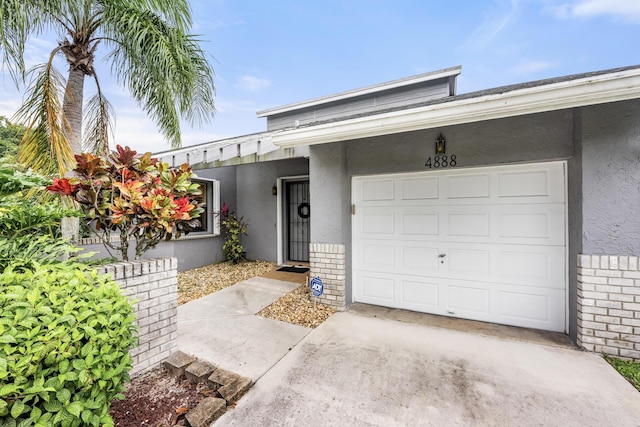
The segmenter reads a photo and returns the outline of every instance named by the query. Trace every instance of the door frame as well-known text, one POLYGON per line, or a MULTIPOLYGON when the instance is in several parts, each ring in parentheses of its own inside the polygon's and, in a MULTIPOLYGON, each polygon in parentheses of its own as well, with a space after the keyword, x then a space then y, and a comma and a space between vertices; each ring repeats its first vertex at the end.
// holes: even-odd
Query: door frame
POLYGON ((298 175, 294 176, 289 176, 277 178, 276 186, 277 200, 277 265, 283 265, 286 261, 286 241, 287 225, 286 221, 288 220, 285 209, 284 204, 286 201, 285 187, 287 182, 305 181, 309 181, 309 175, 298 175))

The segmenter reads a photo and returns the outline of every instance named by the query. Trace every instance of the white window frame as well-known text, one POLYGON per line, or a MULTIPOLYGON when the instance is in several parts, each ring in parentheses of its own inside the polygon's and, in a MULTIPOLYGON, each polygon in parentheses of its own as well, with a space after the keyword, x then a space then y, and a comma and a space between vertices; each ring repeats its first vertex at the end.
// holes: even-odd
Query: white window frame
POLYGON ((205 212, 201 214, 202 216, 206 215, 208 220, 206 230, 200 231, 193 231, 184 237, 219 236, 221 232, 220 225, 220 217, 214 213, 220 212, 220 183, 218 180, 198 177, 191 178, 192 183, 205 184, 205 190, 207 194, 206 200, 210 200, 205 207, 205 212))

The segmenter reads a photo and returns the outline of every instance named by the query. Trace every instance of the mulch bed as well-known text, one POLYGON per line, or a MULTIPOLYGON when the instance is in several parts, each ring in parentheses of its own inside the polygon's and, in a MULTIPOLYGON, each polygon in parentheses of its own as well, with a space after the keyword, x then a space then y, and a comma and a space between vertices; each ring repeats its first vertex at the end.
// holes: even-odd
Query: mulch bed
POLYGON ((178 378, 170 374, 164 367, 159 367, 132 380, 127 386, 127 391, 125 395, 125 400, 116 400, 112 402, 110 413, 114 421, 114 427, 153 426, 151 427, 167 427, 177 425, 184 425, 184 414, 198 404, 210 392, 205 386, 192 383, 185 378, 178 378))

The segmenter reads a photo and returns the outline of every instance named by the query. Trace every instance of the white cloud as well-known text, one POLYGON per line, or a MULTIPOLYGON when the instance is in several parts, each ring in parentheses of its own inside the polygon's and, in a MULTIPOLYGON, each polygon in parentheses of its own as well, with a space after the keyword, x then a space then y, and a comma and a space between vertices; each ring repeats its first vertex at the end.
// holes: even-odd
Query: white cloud
POLYGON ((482 24, 476 28, 469 38, 466 44, 479 47, 482 47, 488 44, 495 38, 513 22, 518 18, 520 11, 520 0, 510 0, 508 1, 502 1, 498 2, 501 7, 498 11, 493 10, 486 12, 482 24))
POLYGON ((262 90, 271 86, 270 80, 248 75, 238 77, 237 84, 241 89, 253 92, 258 92, 262 90))
POLYGON ((510 70, 515 74, 524 75, 536 73, 550 68, 554 66, 554 64, 550 62, 546 61, 534 60, 529 61, 524 61, 515 66, 510 70))
POLYGON ((579 0, 571 3, 567 3, 554 7, 553 10, 556 16, 563 19, 574 18, 588 18, 606 15, 618 21, 632 23, 640 24, 640 1, 636 0, 579 0))

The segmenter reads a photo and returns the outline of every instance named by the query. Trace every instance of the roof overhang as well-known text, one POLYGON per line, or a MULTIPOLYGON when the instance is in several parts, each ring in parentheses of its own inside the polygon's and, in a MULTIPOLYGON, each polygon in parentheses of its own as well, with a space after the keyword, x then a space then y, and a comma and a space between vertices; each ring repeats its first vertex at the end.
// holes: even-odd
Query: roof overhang
POLYGON ((504 118, 640 98, 640 67, 615 72, 571 80, 473 97, 463 97, 429 105, 376 114, 300 128, 277 131, 272 134, 272 141, 275 145, 286 148, 320 144, 392 134, 504 118))
POLYGON ((225 139, 164 152, 154 153, 154 156, 174 167, 186 163, 195 169, 199 169, 269 161, 287 159, 299 157, 308 157, 309 151, 307 147, 296 147, 290 148, 278 147, 272 143, 272 132, 264 132, 225 139))
POLYGON ((278 107, 257 112, 257 117, 261 118, 303 109, 329 103, 343 100, 405 86, 414 85, 419 83, 458 76, 461 72, 461 66, 456 66, 445 69, 391 81, 358 89, 343 92, 336 94, 278 107))

